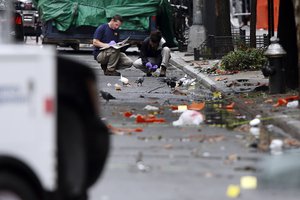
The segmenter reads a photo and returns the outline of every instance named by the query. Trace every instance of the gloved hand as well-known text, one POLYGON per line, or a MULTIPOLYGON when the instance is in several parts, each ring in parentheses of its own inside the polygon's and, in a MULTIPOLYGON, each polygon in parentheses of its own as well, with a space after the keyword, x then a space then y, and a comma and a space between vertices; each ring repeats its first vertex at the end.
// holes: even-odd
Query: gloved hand
POLYGON ((116 44, 117 43, 113 40, 108 43, 110 47, 111 46, 112 46, 116 44))
POLYGON ((149 69, 149 71, 152 67, 152 66, 151 62, 147 62, 145 66, 147 66, 145 67, 149 69))
POLYGON ((155 72, 158 68, 158 66, 157 65, 153 65, 151 69, 151 71, 155 72))

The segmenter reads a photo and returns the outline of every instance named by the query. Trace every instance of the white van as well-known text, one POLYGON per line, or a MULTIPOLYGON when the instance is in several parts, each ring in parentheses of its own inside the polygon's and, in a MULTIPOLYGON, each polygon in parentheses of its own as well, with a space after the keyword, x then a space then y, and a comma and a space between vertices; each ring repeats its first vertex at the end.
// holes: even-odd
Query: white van
POLYGON ((100 121, 97 102, 96 81, 94 73, 85 65, 56 56, 55 50, 48 48, 31 47, 18 45, 1 45, 0 50, 0 199, 19 200, 68 199, 72 200, 87 199, 87 190, 98 178, 103 168, 109 148, 109 142, 108 131, 105 125, 100 121))

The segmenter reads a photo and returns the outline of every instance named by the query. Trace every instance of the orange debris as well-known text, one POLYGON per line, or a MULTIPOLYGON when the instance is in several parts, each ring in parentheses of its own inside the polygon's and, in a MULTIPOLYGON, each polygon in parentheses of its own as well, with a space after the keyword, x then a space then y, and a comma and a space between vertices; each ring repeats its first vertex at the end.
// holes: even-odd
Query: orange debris
POLYGON ((131 112, 127 111, 123 113, 123 116, 128 118, 132 116, 133 114, 131 112))
POLYGON ((202 110, 205 106, 205 102, 201 102, 199 103, 193 102, 192 104, 188 105, 188 110, 198 110, 196 111, 202 110))
POLYGON ((156 118, 156 116, 152 115, 149 116, 137 115, 136 119, 136 123, 162 123, 166 122, 165 119, 161 118, 156 118))
POLYGON ((225 106, 226 109, 233 109, 235 105, 235 103, 233 102, 230 104, 225 106))

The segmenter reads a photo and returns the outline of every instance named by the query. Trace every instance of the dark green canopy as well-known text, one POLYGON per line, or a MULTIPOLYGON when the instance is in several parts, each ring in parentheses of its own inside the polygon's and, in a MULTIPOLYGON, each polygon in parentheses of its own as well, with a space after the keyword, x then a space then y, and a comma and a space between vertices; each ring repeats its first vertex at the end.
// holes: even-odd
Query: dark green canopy
POLYGON ((171 7, 167 0, 145 0, 142 2, 139 0, 34 0, 43 21, 47 21, 52 20, 56 28, 61 31, 65 31, 72 26, 78 27, 81 26, 91 26, 96 27, 103 23, 107 23, 108 19, 117 14, 121 15, 124 19, 124 22, 121 29, 128 30, 149 30, 149 17, 154 16, 158 16, 158 25, 167 41, 174 44, 173 33, 171 19, 171 7))

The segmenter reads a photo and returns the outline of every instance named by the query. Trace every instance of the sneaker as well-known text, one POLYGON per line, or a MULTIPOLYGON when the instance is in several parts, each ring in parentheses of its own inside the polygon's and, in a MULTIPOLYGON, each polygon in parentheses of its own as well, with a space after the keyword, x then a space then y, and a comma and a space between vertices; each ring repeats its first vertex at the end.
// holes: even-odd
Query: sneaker
POLYGON ((159 77, 166 77, 166 67, 162 65, 160 69, 161 69, 160 72, 159 77))
POLYGON ((109 76, 120 76, 121 74, 121 73, 116 71, 112 71, 106 70, 104 73, 104 75, 109 76))

